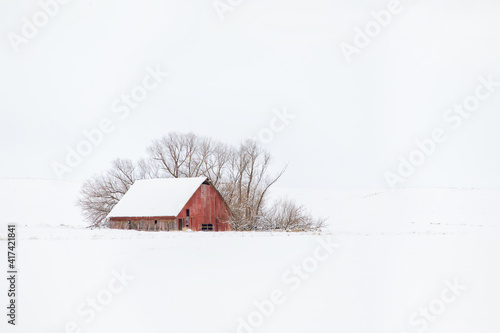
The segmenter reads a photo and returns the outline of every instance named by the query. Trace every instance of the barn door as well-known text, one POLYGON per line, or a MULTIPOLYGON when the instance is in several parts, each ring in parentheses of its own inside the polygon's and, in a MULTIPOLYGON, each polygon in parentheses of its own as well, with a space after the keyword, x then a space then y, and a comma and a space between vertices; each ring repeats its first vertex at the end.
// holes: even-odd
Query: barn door
POLYGON ((178 230, 180 230, 180 232, 183 228, 183 219, 181 218, 179 219, 178 220, 178 230))

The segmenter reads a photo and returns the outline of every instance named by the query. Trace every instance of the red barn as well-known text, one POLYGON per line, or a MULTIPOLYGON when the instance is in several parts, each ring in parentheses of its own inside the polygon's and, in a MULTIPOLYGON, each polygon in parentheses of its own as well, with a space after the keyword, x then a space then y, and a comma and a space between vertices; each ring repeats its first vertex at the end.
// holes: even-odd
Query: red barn
POLYGON ((117 229, 129 229, 151 231, 190 230, 199 231, 229 231, 233 229, 229 223, 231 216, 229 208, 220 194, 207 177, 198 177, 194 178, 179 178, 149 179, 136 181, 108 215, 110 228, 117 229))

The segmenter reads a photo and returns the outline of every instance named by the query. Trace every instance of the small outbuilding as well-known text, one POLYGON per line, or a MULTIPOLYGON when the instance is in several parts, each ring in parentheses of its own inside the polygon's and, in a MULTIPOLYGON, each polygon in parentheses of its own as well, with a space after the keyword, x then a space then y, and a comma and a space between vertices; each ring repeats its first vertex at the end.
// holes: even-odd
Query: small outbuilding
POLYGON ((228 206, 219 192, 207 177, 198 177, 194 178, 172 178, 139 180, 134 183, 123 197, 115 206, 108 216, 110 229, 128 229, 148 231, 161 231, 184 230, 190 229, 194 231, 228 231, 232 230, 230 223, 231 214, 228 206))

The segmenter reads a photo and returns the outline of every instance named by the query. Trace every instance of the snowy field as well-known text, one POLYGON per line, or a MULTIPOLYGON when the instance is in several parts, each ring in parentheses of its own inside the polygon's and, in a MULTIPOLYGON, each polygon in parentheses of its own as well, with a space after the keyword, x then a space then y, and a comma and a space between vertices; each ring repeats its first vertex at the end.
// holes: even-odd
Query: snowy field
MULTIPOLYGON (((18 326, 8 327, 5 314, 0 325, 0 332, 52 333, 71 332, 277 332, 465 332, 498 333, 500 329, 499 244, 500 192, 469 189, 414 189, 351 192, 324 190, 276 189, 272 195, 285 194, 303 203, 316 214, 329 218, 330 227, 322 233, 215 233, 179 232, 157 233, 122 230, 92 230, 85 228, 78 211, 74 206, 78 191, 78 183, 17 180, 0 180, 1 219, 0 252, 6 267, 6 224, 18 224, 19 295, 18 326)), ((7 282, 3 277, 0 281, 1 302, 6 305, 7 282)))

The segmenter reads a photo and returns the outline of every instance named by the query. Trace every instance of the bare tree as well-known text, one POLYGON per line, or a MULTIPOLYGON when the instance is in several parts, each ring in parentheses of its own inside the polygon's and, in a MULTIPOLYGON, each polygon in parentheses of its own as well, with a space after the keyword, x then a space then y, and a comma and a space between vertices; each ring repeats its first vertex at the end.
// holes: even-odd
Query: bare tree
POLYGON ((226 181, 222 183, 220 187, 221 191, 233 212, 233 216, 232 225, 234 230, 257 230, 258 220, 262 218, 266 198, 269 188, 284 174, 286 167, 277 174, 271 175, 269 171, 271 160, 270 154, 263 149, 256 141, 248 140, 241 144, 238 150, 233 151, 227 170, 226 181))
POLYGON ((112 162, 112 167, 100 175, 95 176, 85 182, 82 186, 80 198, 77 203, 83 211, 85 217, 93 227, 101 227, 106 217, 119 200, 120 200, 137 178, 137 171, 136 167, 132 161, 125 159, 118 159, 112 162))
POLYGON ((185 177, 196 177, 208 174, 213 167, 211 163, 215 144, 211 139, 199 137, 191 133, 187 134, 171 133, 158 140, 155 140, 147 150, 150 159, 155 162, 164 177, 172 177, 176 178, 185 177))
POLYGON ((153 160, 149 158, 142 158, 137 162, 138 174, 138 179, 146 179, 163 178, 166 176, 165 175, 162 171, 160 165, 153 160))
POLYGON ((233 152, 234 148, 228 146, 222 143, 218 142, 210 142, 210 146, 208 143, 205 143, 206 149, 210 148, 202 154, 207 157, 205 157, 202 162, 204 175, 210 178, 213 184, 217 187, 220 183, 224 181, 230 165, 230 159, 233 152))
POLYGON ((326 219, 320 218, 315 218, 309 213, 308 213, 303 205, 298 205, 293 201, 285 199, 277 201, 268 211, 265 217, 262 228, 266 230, 278 229, 284 231, 307 231, 320 230, 325 227, 326 219))

